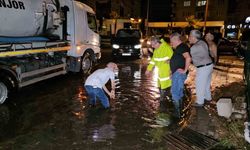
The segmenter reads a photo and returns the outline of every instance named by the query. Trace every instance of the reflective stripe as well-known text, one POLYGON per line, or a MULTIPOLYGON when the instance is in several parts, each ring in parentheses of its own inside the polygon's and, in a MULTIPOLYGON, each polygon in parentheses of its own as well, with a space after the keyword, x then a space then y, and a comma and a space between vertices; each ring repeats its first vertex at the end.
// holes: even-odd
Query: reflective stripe
POLYGON ((151 61, 149 63, 153 65, 155 65, 155 62, 151 61))
POLYGON ((170 79, 170 77, 167 77, 163 78, 157 78, 161 81, 166 81, 170 79))
POLYGON ((164 61, 169 60, 169 57, 165 57, 161 58, 154 58, 155 61, 164 61))

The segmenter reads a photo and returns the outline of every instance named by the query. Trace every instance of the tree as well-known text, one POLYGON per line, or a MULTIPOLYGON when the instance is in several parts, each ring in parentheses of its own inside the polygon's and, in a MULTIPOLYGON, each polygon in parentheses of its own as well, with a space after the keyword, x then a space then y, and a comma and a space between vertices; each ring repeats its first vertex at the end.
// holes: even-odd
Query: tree
POLYGON ((194 29, 200 29, 201 27, 199 25, 199 21, 200 23, 201 19, 196 19, 194 15, 192 15, 187 17, 184 19, 188 22, 188 26, 185 27, 185 30, 186 34, 189 34, 190 31, 194 29))

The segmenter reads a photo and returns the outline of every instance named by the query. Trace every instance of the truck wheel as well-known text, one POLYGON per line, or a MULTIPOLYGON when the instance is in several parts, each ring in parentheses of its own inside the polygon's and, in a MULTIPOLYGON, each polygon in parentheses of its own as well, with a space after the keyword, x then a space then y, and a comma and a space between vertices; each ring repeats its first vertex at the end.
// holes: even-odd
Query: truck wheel
POLYGON ((83 57, 82 60, 82 67, 81 67, 83 74, 87 74, 90 73, 91 69, 92 69, 93 63, 91 58, 91 54, 88 52, 86 52, 83 57))
POLYGON ((7 86, 4 82, 0 81, 0 104, 4 103, 8 97, 8 90, 7 86))
POLYGON ((12 95, 13 94, 15 93, 17 89, 17 85, 15 83, 14 79, 11 77, 5 74, 1 73, 0 76, 0 104, 4 103, 7 99, 7 98, 9 99, 12 95))

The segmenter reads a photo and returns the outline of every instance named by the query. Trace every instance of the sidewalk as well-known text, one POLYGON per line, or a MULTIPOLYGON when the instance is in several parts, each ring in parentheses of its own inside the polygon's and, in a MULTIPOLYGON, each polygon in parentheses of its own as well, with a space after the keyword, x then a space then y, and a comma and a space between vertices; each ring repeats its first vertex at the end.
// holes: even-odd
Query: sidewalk
MULTIPOLYGON (((197 108, 191 106, 192 110, 190 119, 187 121, 189 122, 187 126, 192 129, 200 133, 213 137, 213 138, 221 140, 225 138, 230 135, 228 138, 234 137, 234 135, 231 136, 229 129, 223 128, 229 124, 230 124, 229 120, 223 118, 218 116, 216 108, 216 103, 219 99, 223 97, 232 98, 233 103, 236 97, 245 95, 245 87, 243 81, 243 71, 244 61, 232 56, 225 56, 220 58, 219 64, 214 67, 212 78, 211 88, 212 92, 212 102, 206 104, 204 108, 197 108)), ((195 99, 195 67, 191 66, 189 75, 187 81, 186 79, 186 84, 188 89, 191 93, 191 99, 194 103, 195 99)), ((243 130, 238 134, 243 135, 243 130)), ((244 142, 244 137, 241 137, 242 138, 244 142)), ((242 125, 243 128, 243 124, 242 125)))

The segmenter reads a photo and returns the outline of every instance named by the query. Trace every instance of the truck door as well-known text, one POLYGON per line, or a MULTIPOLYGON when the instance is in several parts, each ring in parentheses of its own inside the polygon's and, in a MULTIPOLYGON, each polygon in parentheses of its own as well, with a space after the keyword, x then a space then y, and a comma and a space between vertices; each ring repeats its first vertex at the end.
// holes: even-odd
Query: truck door
POLYGON ((88 36, 89 42, 90 44, 95 46, 99 46, 99 40, 98 29, 96 20, 96 16, 95 15, 88 12, 87 13, 87 17, 88 25, 87 32, 89 36, 89 38, 88 36))

